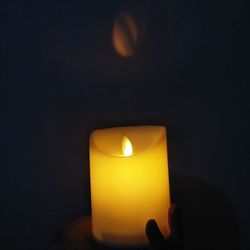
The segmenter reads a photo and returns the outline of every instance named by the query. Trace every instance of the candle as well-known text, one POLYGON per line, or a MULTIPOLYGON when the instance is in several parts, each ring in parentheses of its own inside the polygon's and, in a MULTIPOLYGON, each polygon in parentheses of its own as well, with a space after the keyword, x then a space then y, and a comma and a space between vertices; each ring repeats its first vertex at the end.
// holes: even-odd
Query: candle
POLYGON ((166 130, 163 126, 132 126, 130 127, 121 127, 102 129, 92 132, 90 139, 90 171, 91 193, 92 217, 92 229, 94 238, 103 244, 117 246, 135 246, 148 244, 145 232, 146 223, 150 219, 154 219, 157 223, 164 236, 168 236, 170 232, 168 221, 168 209, 170 206, 170 195, 167 153, 166 130))

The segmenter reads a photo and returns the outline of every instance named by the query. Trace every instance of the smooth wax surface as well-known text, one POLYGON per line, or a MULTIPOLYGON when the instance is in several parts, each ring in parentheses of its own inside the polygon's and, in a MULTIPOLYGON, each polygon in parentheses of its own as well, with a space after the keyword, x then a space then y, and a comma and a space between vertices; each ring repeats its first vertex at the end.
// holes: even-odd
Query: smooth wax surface
POLYGON ((149 219, 155 219, 161 230, 166 237, 169 233, 168 218, 168 209, 170 205, 169 179, 167 154, 166 131, 165 127, 159 126, 137 126, 133 127, 123 127, 95 130, 90 137, 90 166, 91 188, 92 216, 92 222, 93 234, 96 239, 104 244, 115 245, 126 245, 130 246, 143 245, 148 244, 145 232, 145 228, 146 224, 149 219), (124 138, 127 138, 131 144, 133 149, 132 155, 125 156, 123 149, 124 138))

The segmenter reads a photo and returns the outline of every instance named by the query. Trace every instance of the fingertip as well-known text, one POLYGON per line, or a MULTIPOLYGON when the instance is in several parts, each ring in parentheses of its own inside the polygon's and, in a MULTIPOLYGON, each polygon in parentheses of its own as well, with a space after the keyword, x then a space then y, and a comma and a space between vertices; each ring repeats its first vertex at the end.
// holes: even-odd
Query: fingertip
POLYGON ((181 212, 181 207, 178 205, 176 205, 172 215, 172 219, 171 230, 172 238, 174 239, 175 243, 179 245, 179 246, 183 246, 184 242, 183 241, 184 237, 183 232, 183 226, 181 212))
POLYGON ((147 237, 152 234, 152 230, 153 231, 157 228, 157 224, 155 220, 153 219, 149 219, 146 224, 146 233, 147 237))
POLYGON ((174 203, 169 207, 168 214, 169 226, 172 233, 173 227, 173 218, 177 205, 178 204, 174 203))
POLYGON ((179 205, 175 205, 175 208, 173 212, 172 217, 173 226, 175 226, 175 225, 180 223, 181 221, 181 209, 179 205))
POLYGON ((155 220, 153 219, 149 219, 146 225, 146 235, 151 246, 153 246, 154 249, 158 249, 165 244, 165 239, 155 220))

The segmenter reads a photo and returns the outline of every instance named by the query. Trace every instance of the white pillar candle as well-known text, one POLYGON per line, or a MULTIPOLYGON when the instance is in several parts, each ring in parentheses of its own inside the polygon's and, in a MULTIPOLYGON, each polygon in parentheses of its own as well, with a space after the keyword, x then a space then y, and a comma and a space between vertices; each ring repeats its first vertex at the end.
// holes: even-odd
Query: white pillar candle
POLYGON ((90 170, 91 192, 92 218, 92 225, 93 235, 96 240, 106 245, 127 246, 131 246, 146 245, 148 242, 145 233, 146 222, 150 219, 154 219, 157 223, 164 236, 169 235, 170 231, 168 221, 168 210, 170 206, 170 197, 166 134, 166 129, 162 126, 135 126, 131 127, 120 127, 96 130, 90 135, 90 170))

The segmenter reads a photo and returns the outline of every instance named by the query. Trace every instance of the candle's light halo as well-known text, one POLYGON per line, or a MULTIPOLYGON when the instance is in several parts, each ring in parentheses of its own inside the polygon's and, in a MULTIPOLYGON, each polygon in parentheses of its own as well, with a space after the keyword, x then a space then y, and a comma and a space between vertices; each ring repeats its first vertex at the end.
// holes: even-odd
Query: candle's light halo
POLYGON ((133 17, 127 12, 119 12, 114 22, 112 38, 115 51, 121 56, 125 58, 126 58, 130 57, 134 55, 138 38, 138 28, 136 23, 133 17))

